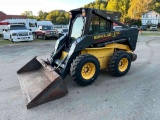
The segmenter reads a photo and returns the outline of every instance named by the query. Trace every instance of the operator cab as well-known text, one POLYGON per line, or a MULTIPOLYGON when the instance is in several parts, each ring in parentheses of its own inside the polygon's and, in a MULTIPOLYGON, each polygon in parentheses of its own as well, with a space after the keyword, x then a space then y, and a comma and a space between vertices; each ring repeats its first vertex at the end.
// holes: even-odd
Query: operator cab
MULTIPOLYGON (((70 11, 70 21, 69 32, 67 38, 69 40, 68 44, 69 43, 68 47, 70 47, 75 41, 79 41, 82 37, 87 36, 92 36, 96 38, 98 38, 98 35, 103 35, 104 37, 104 34, 113 32, 113 24, 114 20, 116 22, 121 16, 121 14, 117 12, 104 11, 103 12, 95 9, 87 9, 79 8, 81 9, 77 9, 70 11), (106 12, 107 12, 107 16, 106 17, 106 12), (91 13, 93 14, 90 14, 91 13)), ((99 39, 98 40, 94 42, 96 43, 94 47, 98 45, 97 43, 99 39)), ((123 27, 125 26, 126 27, 124 24, 123 27)), ((100 38, 101 40, 101 37, 100 38)))

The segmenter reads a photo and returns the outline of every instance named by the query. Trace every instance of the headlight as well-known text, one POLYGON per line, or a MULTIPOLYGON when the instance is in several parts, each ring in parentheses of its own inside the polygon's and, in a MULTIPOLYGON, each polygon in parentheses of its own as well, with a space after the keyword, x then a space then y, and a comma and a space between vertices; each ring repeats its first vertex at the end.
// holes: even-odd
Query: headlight
POLYGON ((12 36, 17 36, 17 33, 12 33, 12 36))
POLYGON ((29 35, 33 35, 32 32, 29 32, 29 35))

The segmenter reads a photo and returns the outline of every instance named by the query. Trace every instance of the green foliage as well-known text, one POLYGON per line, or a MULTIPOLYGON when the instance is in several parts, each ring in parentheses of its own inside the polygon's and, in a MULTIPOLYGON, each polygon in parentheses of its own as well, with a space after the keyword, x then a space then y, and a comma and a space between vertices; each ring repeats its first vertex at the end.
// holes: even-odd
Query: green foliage
POLYGON ((31 11, 25 11, 20 15, 24 15, 31 19, 36 19, 37 17, 33 15, 33 12, 31 11))
POLYGON ((157 0, 95 0, 95 1, 88 4, 83 7, 88 8, 92 8, 104 10, 109 10, 122 13, 122 16, 120 20, 123 22, 125 22, 131 19, 141 19, 142 14, 150 10, 154 10, 160 13, 160 2, 157 2, 157 0))
POLYGON ((43 12, 41 9, 38 13, 37 20, 40 20, 38 21, 42 20, 46 20, 46 18, 48 14, 47 12, 43 12))
MULTIPOLYGON (((160 2, 158 2, 155 0, 95 0, 95 1, 88 4, 84 5, 84 8, 93 8, 103 10, 109 10, 117 12, 121 12, 122 14, 121 21, 124 22, 130 21, 132 19, 137 19, 135 20, 141 19, 142 14, 150 10, 154 10, 160 13, 160 2)), ((41 10, 37 13, 39 14, 36 16, 33 15, 32 11, 23 11, 25 12, 21 14, 24 15, 28 16, 28 18, 31 18, 39 20, 49 20, 53 22, 53 24, 68 24, 69 22, 69 12, 67 12, 63 10, 55 10, 51 11, 48 13, 41 10)))
POLYGON ((128 16, 127 17, 129 6, 130 0, 111 0, 108 2, 107 9, 108 10, 109 10, 122 13, 121 21, 125 22, 125 20, 126 20, 128 16))
POLYGON ((155 11, 160 13, 160 2, 155 2, 158 0, 153 0, 150 5, 150 8, 154 10, 155 10, 155 11))
POLYGON ((90 3, 86 5, 84 5, 84 8, 92 8, 96 9, 105 10, 107 6, 108 2, 108 0, 95 0, 95 1, 90 3))
POLYGON ((25 11, 20 15, 32 16, 33 16, 33 12, 31 11, 25 11))
POLYGON ((38 16, 34 16, 32 12, 33 11, 23 11, 25 12, 21 14, 24 15, 25 15, 29 18, 33 19, 37 19, 38 21, 45 20, 49 20, 53 22, 53 24, 68 24, 69 22, 69 12, 67 12, 63 10, 54 10, 48 13, 41 10, 38 12, 38 16))
POLYGON ((51 21, 55 24, 68 24, 69 22, 69 13, 64 11, 65 10, 56 10, 49 12, 46 18, 46 20, 50 20, 51 21))
POLYGON ((134 19, 140 19, 143 13, 144 13, 150 10, 149 7, 149 6, 153 0, 137 0, 139 1, 135 0, 131 0, 130 5, 129 11, 128 12, 128 16, 134 19))

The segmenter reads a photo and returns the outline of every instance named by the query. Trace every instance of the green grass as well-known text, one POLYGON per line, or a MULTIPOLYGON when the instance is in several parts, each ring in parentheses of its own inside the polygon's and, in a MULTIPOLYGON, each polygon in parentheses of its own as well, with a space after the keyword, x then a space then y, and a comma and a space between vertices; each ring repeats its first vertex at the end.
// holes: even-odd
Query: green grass
POLYGON ((9 40, 4 40, 2 39, 4 38, 0 37, 0 45, 14 44, 19 44, 30 43, 43 42, 56 41, 52 39, 48 40, 36 39, 32 40, 34 41, 28 42, 12 42, 9 40))
POLYGON ((156 32, 143 32, 140 34, 138 35, 145 36, 160 36, 160 32, 154 31, 156 32))
MULTIPOLYGON (((31 42, 14 42, 12 43, 11 41, 7 40, 3 40, 2 36, 1 38, 0 36, 0 45, 14 44, 19 44, 30 43, 43 42, 50 42, 48 41, 52 42, 50 41, 57 41, 52 39, 48 40, 36 39, 35 39, 31 42)), ((160 31, 142 31, 141 35, 140 33, 139 36, 160 36, 160 31)))
POLYGON ((8 40, 4 40, 0 39, 0 45, 10 44, 12 43, 8 40))

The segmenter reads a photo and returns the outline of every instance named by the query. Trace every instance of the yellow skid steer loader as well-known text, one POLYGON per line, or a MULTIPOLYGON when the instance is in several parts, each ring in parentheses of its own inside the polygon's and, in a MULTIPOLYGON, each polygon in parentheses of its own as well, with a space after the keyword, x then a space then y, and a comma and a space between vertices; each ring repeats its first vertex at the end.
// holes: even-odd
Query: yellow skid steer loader
POLYGON ((26 99, 28 109, 49 101, 60 98, 66 95, 68 91, 64 83, 64 80, 67 75, 71 75, 76 83, 82 86, 86 86, 89 85, 95 81, 101 69, 108 69, 112 76, 119 77, 125 75, 129 70, 131 65, 131 61, 135 61, 138 56, 132 52, 135 50, 138 36, 138 29, 129 27, 115 20, 120 17, 120 13, 108 11, 103 11, 95 9, 83 8, 78 8, 70 11, 70 17, 69 32, 61 36, 56 42, 54 50, 51 55, 49 61, 41 60, 39 57, 35 57, 25 65, 21 69, 17 71, 21 88, 26 99), (113 23, 120 25, 124 29, 118 30, 113 30, 113 23))

